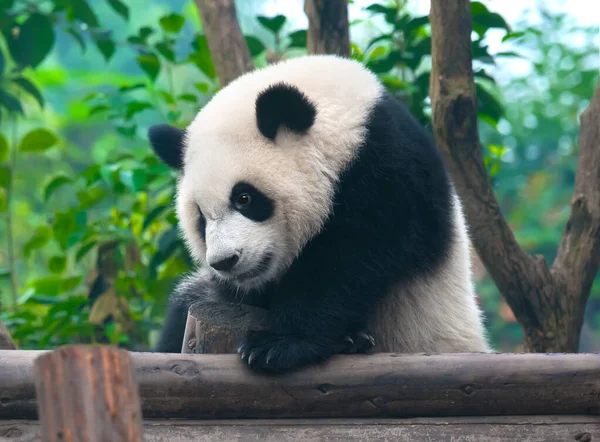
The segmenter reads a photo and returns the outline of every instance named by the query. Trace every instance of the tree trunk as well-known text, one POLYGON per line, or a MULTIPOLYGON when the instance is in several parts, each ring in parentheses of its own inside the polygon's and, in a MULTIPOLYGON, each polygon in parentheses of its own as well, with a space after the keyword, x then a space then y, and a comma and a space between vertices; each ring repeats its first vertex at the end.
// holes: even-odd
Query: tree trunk
POLYGON ((305 0, 304 9, 309 21, 309 26, 307 34, 307 49, 309 54, 336 54, 345 57, 349 57, 350 53, 349 25, 348 18, 348 0, 305 0))
POLYGON ((239 76, 253 69, 253 62, 246 42, 239 25, 237 18, 234 0, 196 0, 209 48, 216 72, 220 80, 221 87, 224 87, 239 76))
POLYGON ((580 146, 580 155, 571 214, 554 265, 550 269, 542 256, 532 257, 521 249, 502 214, 491 188, 490 180, 483 162, 477 124, 476 95, 472 68, 470 4, 468 0, 432 0, 430 18, 432 33, 432 68, 430 89, 433 131, 438 146, 444 154, 459 194, 463 201, 472 239, 481 259, 524 330, 525 344, 528 350, 539 352, 577 352, 584 311, 594 277, 598 269, 600 245, 600 86, 582 118, 580 146))

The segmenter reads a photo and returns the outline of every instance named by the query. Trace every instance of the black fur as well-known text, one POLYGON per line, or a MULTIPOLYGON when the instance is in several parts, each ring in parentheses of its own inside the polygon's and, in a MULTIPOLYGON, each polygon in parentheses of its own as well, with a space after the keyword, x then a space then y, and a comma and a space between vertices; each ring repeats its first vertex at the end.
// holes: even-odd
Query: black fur
POLYGON ((353 164, 343 175, 334 200, 334 213, 321 233, 311 240, 271 294, 270 317, 272 324, 270 331, 251 333, 241 347, 242 358, 256 368, 273 371, 290 370, 306 364, 321 362, 331 356, 336 344, 343 335, 366 326, 369 313, 392 285, 434 272, 447 256, 451 246, 453 225, 451 192, 452 186, 443 161, 431 138, 406 109, 391 96, 387 94, 375 107, 367 125, 368 136, 353 164))
POLYGON ((148 131, 148 135, 152 148, 163 162, 172 168, 179 170, 183 167, 183 156, 185 136, 185 131, 166 124, 151 126, 148 131))
POLYGON ((275 206, 274 201, 250 184, 243 182, 238 182, 233 188, 231 192, 230 199, 231 205, 243 215, 252 220, 258 222, 263 222, 267 220, 273 215, 275 206), (250 203, 246 206, 240 206, 236 204, 237 197, 242 194, 248 194, 250 197, 250 203))
POLYGON ((267 138, 274 140, 277 134, 279 127, 283 125, 297 133, 304 133, 313 125, 315 120, 317 111, 315 105, 300 91, 296 87, 283 83, 279 83, 269 87, 259 94, 256 101, 256 118, 258 127, 261 133, 267 138))
POLYGON ((367 125, 368 135, 354 162, 343 174, 335 195, 333 213, 320 233, 310 241, 280 281, 262 289, 263 296, 269 303, 270 330, 249 333, 239 350, 243 360, 256 369, 277 372, 291 370, 305 365, 324 361, 339 350, 339 341, 348 335, 355 336, 365 329, 371 310, 388 291, 391 285, 423 276, 436 270, 447 257, 451 246, 453 226, 452 209, 452 185, 443 161, 430 136, 403 106, 387 94, 375 105, 367 125))
POLYGON ((203 239, 204 241, 206 238, 206 219, 199 206, 198 208, 198 216, 197 225, 198 231, 203 239))

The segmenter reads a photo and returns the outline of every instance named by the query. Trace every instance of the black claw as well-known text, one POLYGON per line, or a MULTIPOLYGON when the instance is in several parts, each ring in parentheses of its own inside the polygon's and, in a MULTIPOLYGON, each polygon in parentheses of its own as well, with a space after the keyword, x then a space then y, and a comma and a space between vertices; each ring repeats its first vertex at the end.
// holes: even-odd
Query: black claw
POLYGON ((252 352, 251 352, 248 358, 248 364, 252 364, 252 361, 255 360, 259 353, 259 351, 254 351, 252 352))

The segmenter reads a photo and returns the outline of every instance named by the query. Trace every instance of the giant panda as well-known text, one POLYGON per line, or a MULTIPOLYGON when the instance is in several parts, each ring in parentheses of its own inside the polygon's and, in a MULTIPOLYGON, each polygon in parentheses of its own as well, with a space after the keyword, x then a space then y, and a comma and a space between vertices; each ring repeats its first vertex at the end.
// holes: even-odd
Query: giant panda
POLYGON ((188 303, 201 299, 248 302, 268 308, 268 329, 249 332, 237 350, 245 364, 258 370, 282 372, 325 361, 340 350, 340 341, 364 338, 362 347, 380 352, 419 353, 491 352, 472 281, 468 235, 461 204, 443 160, 428 132, 389 94, 377 77, 357 61, 330 55, 312 55, 291 59, 245 74, 219 91, 184 131, 164 124, 149 128, 149 141, 159 158, 178 172, 176 210, 185 242, 201 269, 185 278, 177 288, 156 352, 180 352, 188 303))

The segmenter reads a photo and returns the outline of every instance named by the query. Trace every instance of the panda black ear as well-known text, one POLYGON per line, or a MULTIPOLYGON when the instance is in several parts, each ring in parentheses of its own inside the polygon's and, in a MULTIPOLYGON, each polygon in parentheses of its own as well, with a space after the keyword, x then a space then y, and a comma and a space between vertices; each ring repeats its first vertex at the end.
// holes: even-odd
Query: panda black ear
POLYGON ((152 148, 159 158, 166 164, 172 168, 179 170, 183 167, 183 153, 184 147, 185 131, 175 127, 165 124, 151 126, 148 131, 148 135, 152 148))
POLYGON ((299 90, 294 86, 283 83, 278 83, 270 86, 259 94, 255 103, 256 111, 256 117, 258 128, 263 136, 272 140, 276 137, 279 127, 283 125, 297 133, 305 133, 314 123, 317 111, 315 105, 299 90))

